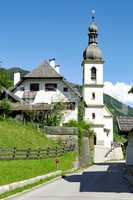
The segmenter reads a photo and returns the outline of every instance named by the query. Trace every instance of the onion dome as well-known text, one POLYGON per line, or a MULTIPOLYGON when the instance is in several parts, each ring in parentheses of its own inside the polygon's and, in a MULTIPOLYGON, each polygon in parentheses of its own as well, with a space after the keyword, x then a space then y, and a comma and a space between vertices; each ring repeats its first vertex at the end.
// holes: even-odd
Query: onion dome
POLYGON ((99 47, 96 46, 96 44, 90 44, 85 50, 83 54, 84 61, 85 60, 91 60, 102 61, 102 53, 99 47))
POLYGON ((97 45, 98 29, 97 25, 96 24, 94 14, 92 17, 92 21, 90 25, 88 31, 89 29, 88 37, 89 35, 89 39, 88 46, 83 53, 83 56, 84 60, 99 61, 103 61, 102 57, 102 53, 100 49, 97 45))

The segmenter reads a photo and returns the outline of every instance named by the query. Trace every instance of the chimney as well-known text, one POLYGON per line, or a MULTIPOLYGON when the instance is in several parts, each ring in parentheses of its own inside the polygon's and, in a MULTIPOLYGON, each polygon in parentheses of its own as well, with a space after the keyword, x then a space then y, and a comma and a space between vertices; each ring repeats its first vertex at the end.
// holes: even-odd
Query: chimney
POLYGON ((50 59, 49 58, 49 62, 50 66, 54 68, 55 70, 56 63, 56 59, 54 58, 50 59))
POLYGON ((56 72, 59 73, 60 73, 60 65, 56 65, 55 68, 56 72))
POLYGON ((56 65, 56 59, 54 58, 50 59, 49 58, 49 63, 51 67, 55 70, 56 70, 57 73, 60 73, 60 65, 56 65))
POLYGON ((14 75, 14 87, 20 80, 20 72, 15 72, 14 75))

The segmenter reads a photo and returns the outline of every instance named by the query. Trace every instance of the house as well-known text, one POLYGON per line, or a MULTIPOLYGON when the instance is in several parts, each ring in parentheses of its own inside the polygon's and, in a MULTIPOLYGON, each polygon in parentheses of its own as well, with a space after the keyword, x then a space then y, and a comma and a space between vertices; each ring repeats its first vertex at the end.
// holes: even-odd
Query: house
POLYGON ((130 171, 133 175, 133 117, 122 116, 117 119, 118 123, 118 128, 119 126, 120 133, 126 134, 128 137, 128 144, 126 150, 126 159, 127 169, 130 170, 130 171))
POLYGON ((31 72, 24 77, 20 78, 19 72, 14 74, 14 88, 11 92, 30 105, 44 104, 43 103, 51 104, 57 102, 63 102, 67 105, 67 109, 65 110, 63 120, 62 118, 62 123, 68 122, 70 119, 78 120, 78 110, 79 104, 81 99, 83 99, 86 105, 85 110, 85 114, 84 118, 87 122, 91 122, 96 135, 95 156, 95 162, 102 162, 105 160, 105 156, 110 149, 113 141, 113 116, 104 104, 103 99, 103 93, 104 81, 103 76, 104 66, 104 62, 101 49, 98 46, 97 37, 98 39, 98 28, 95 21, 95 17, 92 15, 92 21, 89 27, 89 33, 88 31, 89 40, 88 45, 83 54, 82 71, 83 69, 82 78, 83 76, 82 91, 78 91, 80 90, 74 84, 70 84, 60 73, 60 66, 56 64, 55 59, 51 59, 44 62, 31 72))
POLYGON ((59 72, 59 66, 56 65, 55 60, 56 59, 51 59, 50 62, 45 61, 35 69, 31 72, 21 79, 19 79, 20 75, 19 73, 15 74, 14 77, 15 86, 12 92, 17 96, 27 103, 31 105, 46 104, 50 104, 58 102, 63 102, 68 105, 67 106, 67 110, 66 110, 64 115, 63 122, 64 123, 72 119, 77 120, 78 120, 78 106, 81 98, 81 94, 72 87, 64 78, 59 72))

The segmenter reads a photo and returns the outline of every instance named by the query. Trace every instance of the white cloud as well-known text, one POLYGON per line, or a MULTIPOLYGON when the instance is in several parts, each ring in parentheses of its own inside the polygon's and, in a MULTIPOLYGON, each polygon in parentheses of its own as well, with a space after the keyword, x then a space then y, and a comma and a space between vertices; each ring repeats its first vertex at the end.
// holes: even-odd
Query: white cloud
POLYGON ((105 82, 104 85, 104 93, 109 95, 124 103, 129 105, 133 105, 133 94, 128 94, 128 91, 131 89, 132 85, 125 84, 124 82, 118 82, 115 84, 110 83, 112 82, 105 82))

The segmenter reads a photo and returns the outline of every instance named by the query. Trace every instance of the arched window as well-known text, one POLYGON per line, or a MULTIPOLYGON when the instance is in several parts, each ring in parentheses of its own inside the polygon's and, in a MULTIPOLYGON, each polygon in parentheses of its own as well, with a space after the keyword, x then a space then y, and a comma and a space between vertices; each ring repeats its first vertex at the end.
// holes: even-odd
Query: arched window
POLYGON ((96 68, 94 67, 92 67, 91 72, 91 80, 96 80, 96 68))
POLYGON ((95 119, 96 118, 95 113, 92 113, 92 119, 95 119))
POLYGON ((96 140, 97 142, 96 138, 96 135, 94 135, 94 145, 98 144, 97 143, 96 140))
POLYGON ((92 99, 95 100, 95 93, 93 91, 92 95, 92 99))

